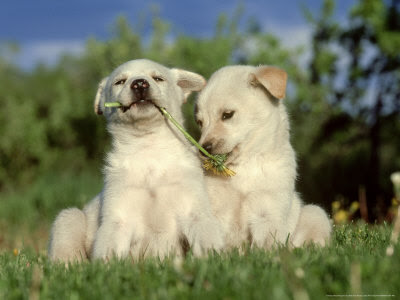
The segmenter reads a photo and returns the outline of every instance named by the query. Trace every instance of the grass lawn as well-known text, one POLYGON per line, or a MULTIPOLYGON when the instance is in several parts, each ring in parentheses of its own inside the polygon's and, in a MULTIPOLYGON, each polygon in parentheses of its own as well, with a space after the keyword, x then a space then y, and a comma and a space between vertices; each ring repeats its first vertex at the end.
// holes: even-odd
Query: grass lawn
POLYGON ((165 299, 322 299, 340 295, 382 295, 394 299, 400 297, 400 245, 396 244, 392 255, 387 255, 387 248, 390 244, 391 227, 387 225, 373 226, 362 224, 351 224, 336 227, 331 245, 324 248, 311 247, 289 250, 285 247, 271 251, 243 247, 241 256, 236 250, 220 254, 213 253, 203 258, 194 258, 190 256, 180 261, 172 258, 162 261, 151 259, 135 262, 130 260, 103 262, 99 261, 66 265, 49 263, 43 250, 38 252, 29 247, 23 249, 19 252, 9 249, 0 253, 0 299, 165 299))

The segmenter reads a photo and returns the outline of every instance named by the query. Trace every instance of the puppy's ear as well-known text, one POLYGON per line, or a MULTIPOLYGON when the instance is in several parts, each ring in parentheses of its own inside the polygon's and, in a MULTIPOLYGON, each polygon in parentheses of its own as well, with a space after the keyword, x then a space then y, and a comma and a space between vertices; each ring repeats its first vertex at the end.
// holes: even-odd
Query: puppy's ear
POLYGON ((287 73, 283 70, 276 67, 268 66, 259 66, 252 75, 254 80, 261 84, 268 90, 271 95, 278 99, 282 99, 285 97, 287 81, 287 73))
POLYGON ((97 115, 102 115, 103 113, 103 109, 105 100, 104 89, 108 79, 108 77, 106 77, 101 80, 98 86, 98 89, 95 97, 94 106, 94 110, 97 115))
POLYGON ((177 81, 177 85, 182 88, 184 95, 184 101, 186 102, 187 97, 194 91, 199 91, 205 86, 206 82, 206 80, 201 75, 191 72, 179 69, 171 69, 171 71, 174 75, 177 81))

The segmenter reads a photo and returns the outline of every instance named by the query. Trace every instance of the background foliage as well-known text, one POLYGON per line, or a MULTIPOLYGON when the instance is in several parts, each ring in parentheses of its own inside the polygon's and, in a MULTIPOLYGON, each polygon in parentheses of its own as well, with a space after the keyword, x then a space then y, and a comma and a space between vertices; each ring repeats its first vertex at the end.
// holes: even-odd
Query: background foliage
MULTIPOLYGON (((119 64, 135 58, 148 58, 166 65, 188 69, 209 77, 216 69, 229 64, 267 64, 279 66, 288 72, 290 81, 286 103, 290 111, 292 124, 292 141, 298 155, 299 173, 298 187, 306 202, 320 203, 330 210, 330 202, 339 199, 345 207, 359 198, 360 187, 365 187, 369 210, 369 220, 384 219, 392 197, 389 174, 400 168, 400 101, 400 1, 367 0, 359 2, 349 13, 345 24, 338 24, 333 17, 334 1, 326 0, 319 15, 313 15, 304 7, 304 13, 312 29, 311 56, 305 65, 303 56, 304 49, 285 48, 279 38, 263 31, 255 19, 243 20, 240 6, 232 16, 221 15, 217 22, 214 35, 207 38, 198 38, 174 32, 169 25, 155 14, 152 18, 153 30, 149 38, 144 38, 140 24, 133 26, 122 17, 115 21, 112 39, 105 41, 88 39, 83 56, 64 55, 55 66, 38 65, 32 71, 23 71, 5 59, 16 45, 0 45, 0 120, 1 128, 0 153, 0 229, 11 231, 12 225, 48 223, 60 209, 74 205, 81 206, 101 189, 101 165, 108 146, 108 138, 103 120, 94 114, 92 105, 98 82, 119 64)), ((188 121, 186 125, 193 134, 198 136, 198 130, 193 120, 193 99, 183 108, 188 121)), ((5 240, 0 237, 0 245, 5 240)))

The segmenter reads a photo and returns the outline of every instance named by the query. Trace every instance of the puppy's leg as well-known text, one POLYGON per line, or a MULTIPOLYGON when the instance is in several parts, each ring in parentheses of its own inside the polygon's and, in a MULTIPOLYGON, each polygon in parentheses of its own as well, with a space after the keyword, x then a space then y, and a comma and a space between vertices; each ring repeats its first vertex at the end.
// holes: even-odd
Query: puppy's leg
POLYGON ((190 208, 190 201, 186 201, 185 197, 185 193, 181 188, 181 184, 171 184, 167 185, 159 185, 151 190, 149 194, 149 200, 143 214, 143 222, 145 222, 148 232, 143 240, 143 256, 158 256, 161 260, 171 255, 181 255, 179 224, 179 218, 183 215, 185 215, 190 208))
POLYGON ((284 229, 285 227, 281 219, 261 216, 252 216, 249 226, 250 234, 251 236, 252 246, 256 246, 262 248, 270 249, 276 244, 284 244, 289 233, 284 229))
POLYGON ((194 214, 190 216, 185 234, 188 240, 192 247, 192 251, 195 256, 201 256, 206 254, 210 250, 214 250, 218 251, 222 249, 224 245, 223 234, 222 230, 221 225, 217 219, 213 216, 211 212, 205 211, 197 213, 195 211, 194 214))
POLYGON ((96 233, 99 227, 99 221, 100 205, 102 194, 100 194, 90 201, 83 209, 85 215, 86 221, 86 230, 85 247, 89 260, 91 257, 92 252, 93 248, 93 245, 96 233))
POLYGON ((87 258, 87 254, 85 249, 86 227, 86 219, 84 213, 80 210, 76 208, 71 208, 62 210, 56 218, 52 226, 48 252, 50 259, 54 261, 81 261, 87 258))
POLYGON ((133 233, 133 224, 124 218, 113 217, 111 218, 106 218, 99 228, 97 232, 93 248, 93 258, 100 258, 105 259, 110 258, 114 255, 120 258, 126 257, 128 254, 130 246, 132 233, 133 233))
POLYGON ((172 224, 170 224, 169 228, 165 228, 157 232, 153 230, 151 232, 147 237, 147 243, 144 247, 142 251, 144 257, 157 256, 162 260, 171 255, 176 256, 180 256, 181 252, 179 246, 180 245, 178 233, 176 229, 176 222, 172 217, 170 220, 172 224))
POLYGON ((328 217, 324 210, 319 207, 315 205, 304 205, 301 209, 299 220, 292 238, 292 242, 295 247, 299 247, 307 243, 313 242, 319 245, 324 246, 329 242, 331 231, 331 225, 328 217))
POLYGON ((153 200, 158 210, 153 210, 147 220, 152 229, 155 233, 150 241, 152 252, 161 257, 169 254, 180 255, 184 255, 190 247, 195 255, 201 255, 204 250, 210 249, 213 245, 217 248, 222 247, 222 235, 217 220, 211 216, 211 211, 208 216, 206 208, 210 211, 207 194, 197 178, 193 178, 193 174, 188 174, 183 181, 178 184, 158 186, 154 192, 153 200))
POLYGON ((275 244, 285 244, 289 234, 289 229, 287 225, 287 220, 290 209, 290 200, 291 195, 280 192, 272 192, 266 195, 253 195, 253 197, 249 198, 248 211, 249 228, 252 244, 252 246, 262 247, 268 249, 270 249, 275 244))
POLYGON ((189 213, 183 218, 181 218, 181 232, 186 238, 195 256, 200 256, 206 254, 209 250, 213 249, 218 251, 222 249, 224 245, 223 233, 221 225, 217 218, 213 215, 207 193, 201 187, 187 189, 184 195, 184 201, 194 203, 189 213))
POLYGON ((143 235, 143 212, 145 203, 149 198, 148 194, 145 190, 135 189, 120 189, 120 192, 110 192, 105 194, 103 204, 101 208, 101 224, 95 238, 93 249, 93 258, 100 258, 105 259, 110 258, 114 255, 120 258, 126 257, 129 252, 131 244, 136 240, 140 239, 143 235))

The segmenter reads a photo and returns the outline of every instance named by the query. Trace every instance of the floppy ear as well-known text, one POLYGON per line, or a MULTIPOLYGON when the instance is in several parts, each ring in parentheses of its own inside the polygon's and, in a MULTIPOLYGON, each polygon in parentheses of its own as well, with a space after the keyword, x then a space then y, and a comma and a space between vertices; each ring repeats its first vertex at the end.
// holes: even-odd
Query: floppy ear
POLYGON ((103 108, 105 100, 104 89, 108 79, 108 77, 106 77, 101 80, 98 86, 98 89, 95 97, 94 106, 94 110, 97 115, 102 115, 103 113, 103 108))
POLYGON ((276 67, 268 66, 261 66, 257 68, 253 74, 258 83, 262 84, 269 92, 273 96, 278 99, 282 99, 285 97, 287 81, 287 73, 283 70, 276 67))
POLYGON ((206 82, 206 80, 201 75, 191 72, 179 69, 171 69, 172 72, 177 80, 177 85, 182 88, 184 95, 184 101, 186 102, 187 97, 189 96, 191 92, 195 91, 199 91, 205 86, 206 82))

